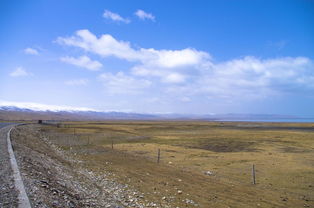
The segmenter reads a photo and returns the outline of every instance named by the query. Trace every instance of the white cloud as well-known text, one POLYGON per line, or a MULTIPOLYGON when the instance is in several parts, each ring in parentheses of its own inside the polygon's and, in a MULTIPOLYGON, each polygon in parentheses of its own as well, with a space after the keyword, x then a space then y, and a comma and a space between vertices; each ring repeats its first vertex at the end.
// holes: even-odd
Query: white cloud
POLYGON ((186 79, 184 75, 177 73, 171 73, 167 75, 163 78, 163 80, 164 82, 169 83, 181 83, 185 82, 185 78, 186 79))
POLYGON ((112 11, 106 10, 105 10, 103 14, 103 17, 107 19, 109 19, 113 21, 128 23, 130 23, 130 20, 126 18, 121 17, 119 14, 111 12, 112 11))
POLYGON ((76 80, 71 80, 65 81, 65 84, 71 86, 83 86, 87 85, 89 81, 86 79, 74 79, 76 80))
POLYGON ((32 75, 26 71, 23 67, 17 67, 14 71, 9 74, 10 76, 15 77, 19 77, 32 75))
POLYGON ((105 34, 99 37, 99 38, 88 30, 78 30, 75 36, 65 38, 61 37, 57 38, 57 43, 81 48, 86 51, 99 55, 103 57, 108 57, 112 56, 121 59, 136 63, 134 70, 134 74, 143 75, 156 76, 164 80, 174 80, 172 73, 176 73, 177 78, 181 74, 180 82, 186 80, 182 78, 188 76, 183 74, 183 68, 202 68, 207 67, 210 63, 211 57, 208 53, 191 48, 187 48, 180 50, 158 50, 151 48, 147 49, 143 48, 136 49, 132 48, 130 42, 121 41, 117 40, 108 34, 105 34))
POLYGON ((26 48, 25 50, 24 48, 24 53, 30 55, 39 55, 39 54, 38 50, 37 50, 33 48, 26 48))
POLYGON ((136 94, 140 93, 143 89, 148 88, 151 84, 151 82, 147 80, 143 79, 137 79, 131 76, 126 75, 122 72, 119 72, 115 74, 109 73, 105 73, 101 74, 99 78, 102 82, 106 90, 109 94, 136 94))
POLYGON ((153 21, 155 20, 155 16, 154 16, 150 13, 148 13, 144 11, 139 9, 139 11, 138 9, 135 13, 136 16, 142 20, 148 19, 153 21))
POLYGON ((100 62, 91 60, 89 57, 85 56, 81 56, 77 58, 66 56, 68 57, 62 57, 59 59, 63 62, 67 63, 84 68, 88 69, 89 70, 96 71, 100 69, 103 65, 100 62))
POLYGON ((142 60, 143 64, 148 65, 161 67, 170 68, 200 65, 203 61, 205 62, 210 59, 210 55, 208 53, 200 51, 190 48, 185 48, 187 49, 177 50, 166 50, 144 49, 140 49, 143 54, 144 59, 142 60))
POLYGON ((105 34, 98 38, 93 34, 87 30, 80 30, 76 32, 76 36, 68 37, 70 38, 65 38, 59 37, 57 40, 58 43, 81 48, 88 52, 91 52, 103 56, 103 57, 114 56, 118 58, 125 59, 130 61, 139 59, 138 55, 135 50, 131 49, 131 48, 128 42, 118 41, 108 34, 105 34))
POLYGON ((148 49, 143 48, 137 49, 132 48, 129 42, 119 41, 114 38, 109 34, 105 34, 98 38, 94 34, 87 30, 80 30, 76 32, 76 36, 69 37, 65 38, 59 37, 57 40, 58 43, 81 48, 88 52, 91 52, 99 55, 103 57, 107 57, 112 56, 129 61, 136 62, 140 62, 145 65, 170 68, 187 66, 192 65, 196 65, 203 64, 206 60, 210 59, 210 55, 208 53, 196 50, 191 48, 187 48, 182 50, 156 50, 152 48, 148 49))
POLYGON ((296 57, 294 58, 290 57, 270 59, 259 59, 251 56, 247 56, 242 59, 238 59, 232 60, 215 65, 215 70, 216 76, 221 77, 232 79, 236 79, 238 83, 245 85, 260 86, 266 86, 274 83, 272 81, 281 82, 295 82, 296 78, 310 75, 314 76, 313 69, 313 64, 311 60, 307 58, 303 57, 296 57))
POLYGON ((104 58, 109 57, 114 57, 125 60, 133 64, 127 74, 106 74, 102 76, 105 84, 106 88, 113 92, 140 91, 147 89, 148 84, 144 85, 138 84, 143 81, 151 83, 162 91, 179 97, 190 96, 200 96, 223 99, 234 99, 238 97, 249 98, 263 98, 274 95, 281 95, 285 93, 294 93, 300 91, 312 92, 314 87, 314 67, 312 59, 304 57, 287 57, 268 59, 262 59, 251 56, 219 62, 213 61, 209 53, 191 48, 187 48, 180 50, 159 50, 152 48, 133 48, 129 42, 117 40, 109 34, 105 34, 99 37, 87 30, 78 30, 74 36, 65 38, 59 37, 57 42, 61 44, 77 47, 82 49, 87 52, 99 55, 104 58), (131 89, 133 84, 137 90, 131 89))
POLYGON ((176 92, 195 94, 193 95, 202 94, 227 99, 235 99, 239 97, 243 98, 256 99, 265 98, 274 95, 278 96, 287 93, 294 93, 302 91, 312 92, 314 88, 313 82, 314 78, 314 64, 310 59, 303 57, 291 57, 268 59, 260 59, 249 56, 241 59, 236 59, 224 62, 213 64, 209 70, 202 71, 199 77, 197 77, 194 81, 184 88, 172 87, 171 92, 176 92))

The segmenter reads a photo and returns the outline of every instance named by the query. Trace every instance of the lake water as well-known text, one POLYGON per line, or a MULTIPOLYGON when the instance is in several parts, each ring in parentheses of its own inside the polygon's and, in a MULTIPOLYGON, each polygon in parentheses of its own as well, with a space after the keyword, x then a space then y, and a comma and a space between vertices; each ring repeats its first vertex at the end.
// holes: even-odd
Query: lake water
POLYGON ((284 119, 217 119, 217 121, 227 121, 250 122, 279 122, 296 123, 314 123, 314 118, 298 118, 294 119, 288 118, 287 119, 283 118, 284 119))

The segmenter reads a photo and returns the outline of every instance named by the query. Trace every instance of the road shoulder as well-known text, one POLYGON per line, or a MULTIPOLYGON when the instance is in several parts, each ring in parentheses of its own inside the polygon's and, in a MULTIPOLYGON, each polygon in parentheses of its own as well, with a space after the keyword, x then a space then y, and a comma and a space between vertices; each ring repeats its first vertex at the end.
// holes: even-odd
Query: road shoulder
POLYGON ((14 183, 13 173, 10 162, 10 157, 8 152, 7 135, 8 132, 12 126, 10 125, 11 126, 7 126, 0 129, 0 207, 17 207, 18 205, 18 193, 15 188, 14 183))

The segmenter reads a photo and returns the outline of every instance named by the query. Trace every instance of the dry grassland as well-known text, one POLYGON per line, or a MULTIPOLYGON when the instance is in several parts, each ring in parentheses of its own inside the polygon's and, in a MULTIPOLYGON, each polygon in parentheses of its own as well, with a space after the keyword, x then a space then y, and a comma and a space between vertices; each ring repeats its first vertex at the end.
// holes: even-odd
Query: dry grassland
POLYGON ((202 207, 314 207, 314 123, 255 123, 233 122, 207 122, 197 121, 193 122, 175 121, 108 121, 106 122, 81 122, 63 123, 58 126, 42 126, 42 131, 49 135, 49 139, 70 154, 81 160, 86 168, 98 174, 105 171, 112 173, 112 177, 144 193, 146 198, 155 202, 160 207, 193 207, 197 206, 202 207), (255 163, 257 184, 253 186, 251 170, 255 163), (161 152, 159 165, 157 161, 157 152, 159 148, 161 152))

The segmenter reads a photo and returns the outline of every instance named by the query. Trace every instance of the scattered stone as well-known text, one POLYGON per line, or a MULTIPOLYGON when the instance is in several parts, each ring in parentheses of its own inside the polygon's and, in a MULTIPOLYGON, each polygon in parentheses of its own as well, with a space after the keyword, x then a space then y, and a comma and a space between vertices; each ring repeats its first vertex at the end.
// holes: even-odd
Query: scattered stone
POLYGON ((213 172, 209 171, 204 171, 204 174, 210 176, 214 175, 213 174, 213 172))
MULTIPOLYGON (((98 175, 93 172, 82 167, 83 161, 79 161, 74 154, 76 150, 73 144, 72 153, 59 147, 52 142, 57 138, 64 136, 66 141, 69 135, 61 133, 53 132, 50 137, 44 136, 45 131, 34 133, 32 125, 22 128, 23 142, 20 137, 15 139, 15 145, 19 150, 17 153, 18 162, 22 171, 26 190, 32 200, 32 204, 34 208, 45 207, 93 207, 98 208, 103 207, 112 208, 135 207, 139 208, 152 207, 167 207, 148 201, 144 198, 144 194, 137 191, 131 188, 126 184, 121 184, 112 179, 116 174, 104 171, 104 175, 98 175), (36 149, 28 147, 37 144, 36 149)), ((10 204, 16 207, 14 202, 10 204)), ((0 186, 1 191, 4 186, 0 186)))
POLYGON ((192 200, 190 199, 181 200, 187 204, 189 204, 194 206, 198 206, 198 204, 192 200))

